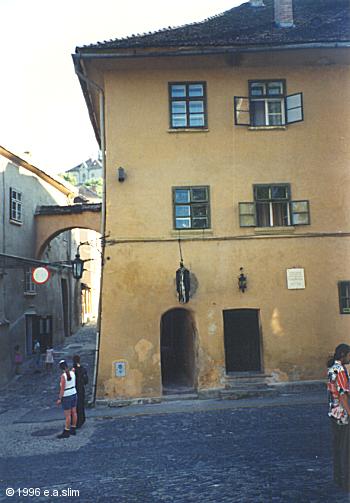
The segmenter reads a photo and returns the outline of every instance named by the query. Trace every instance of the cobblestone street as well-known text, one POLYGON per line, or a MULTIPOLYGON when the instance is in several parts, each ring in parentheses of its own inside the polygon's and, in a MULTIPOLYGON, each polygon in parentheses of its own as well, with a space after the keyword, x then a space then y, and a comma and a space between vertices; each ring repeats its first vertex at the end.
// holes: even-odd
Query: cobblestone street
MULTIPOLYGON (((35 374, 29 362, 23 369, 23 375, 15 379, 3 390, 0 406, 0 502, 59 501, 142 503, 172 502, 177 503, 319 503, 331 501, 345 503, 350 501, 349 496, 335 489, 332 482, 332 467, 330 449, 330 435, 325 394, 301 394, 267 398, 239 400, 194 400, 118 408, 104 407, 88 408, 88 421, 75 437, 63 440, 55 438, 63 425, 63 412, 55 406, 59 374, 57 365, 52 375, 35 374), (37 496, 6 496, 5 489, 37 488, 37 496), (79 491, 79 496, 74 496, 69 491, 79 491), (68 496, 63 496, 63 490, 68 491, 68 496)), ((66 341, 64 346, 55 349, 56 363, 63 356, 69 360, 75 352, 81 354, 89 369, 91 385, 92 379, 94 344, 94 326, 87 326, 66 341)))

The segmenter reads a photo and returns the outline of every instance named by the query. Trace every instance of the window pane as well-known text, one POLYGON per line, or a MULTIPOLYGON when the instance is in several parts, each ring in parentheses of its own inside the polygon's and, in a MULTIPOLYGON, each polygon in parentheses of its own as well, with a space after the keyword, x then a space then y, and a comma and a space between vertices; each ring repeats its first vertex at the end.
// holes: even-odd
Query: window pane
POLYGON ((171 88, 171 96, 174 97, 185 97, 186 95, 186 86, 184 85, 172 85, 171 88))
POLYGON ((253 203, 239 203, 239 210, 241 215, 248 215, 250 216, 255 214, 255 204, 253 203))
POLYGON ((194 201, 207 201, 208 197, 207 190, 207 188, 193 188, 191 191, 191 200, 194 201))
POLYGON ((286 203, 272 203, 273 219, 273 226, 285 226, 289 225, 289 219, 288 204, 286 203))
POLYGON ((263 96, 265 93, 265 84, 263 83, 251 83, 250 86, 250 95, 253 96, 263 96))
POLYGON ((195 217, 207 217, 207 205, 193 205, 192 208, 192 216, 195 217))
POLYGON ((21 193, 17 193, 17 197, 18 201, 21 201, 21 193))
POLYGON ((302 109, 300 108, 296 108, 287 111, 288 121, 289 122, 294 122, 301 121, 302 119, 302 109))
POLYGON ((282 115, 269 115, 269 126, 279 126, 284 124, 283 120, 282 115))
POLYGON ((298 201, 296 202, 292 202, 292 211, 296 213, 308 212, 308 202, 306 201, 298 201))
POLYGON ((190 215, 190 206, 176 206, 175 211, 176 217, 189 217, 190 215))
POLYGON ((308 213, 294 213, 293 216, 293 224, 298 225, 302 225, 302 224, 306 225, 309 224, 309 217, 308 213))
POLYGON ((281 101, 268 101, 268 112, 272 114, 280 114, 282 110, 281 103, 281 101))
POLYGON ((301 95, 302 94, 294 94, 296 95, 291 95, 287 97, 287 101, 288 109, 298 108, 302 106, 301 95))
POLYGON ((252 100, 250 105, 251 107, 251 115, 252 125, 255 126, 262 126, 266 125, 265 110, 265 101, 261 100, 258 101, 252 100))
POLYGON ((192 221, 192 227, 195 228, 207 228, 208 226, 208 219, 206 218, 194 218, 192 221))
POLYGON ((342 282, 340 285, 340 287, 341 297, 345 298, 346 297, 350 297, 350 282, 342 282))
POLYGON ((240 218, 240 226, 242 227, 249 226, 255 226, 255 216, 253 215, 242 215, 241 213, 240 218))
POLYGON ((173 115, 172 118, 172 126, 175 127, 186 127, 187 125, 187 119, 186 115, 173 115))
POLYGON ((187 189, 176 189, 175 192, 175 202, 178 203, 183 203, 190 202, 190 191, 187 189))
POLYGON ((270 225, 270 204, 268 203, 257 203, 256 205, 257 221, 257 225, 260 227, 269 227, 270 225))
POLYGON ((195 114, 197 115, 190 115, 189 122, 190 122, 190 126, 197 127, 201 127, 205 125, 204 115, 200 114, 195 114))
POLYGON ((288 197, 288 187, 282 186, 272 186, 271 189, 271 198, 274 199, 287 199, 288 197))
POLYGON ((172 113, 175 114, 186 114, 186 102, 184 101, 173 101, 172 104, 172 113))
POLYGON ((255 187, 255 199, 258 200, 266 200, 270 199, 270 191, 268 186, 259 186, 255 187))
POLYGON ((189 87, 189 95, 190 97, 203 96, 204 94, 203 85, 201 84, 190 84, 189 87))
POLYGON ((190 113, 203 113, 204 111, 204 106, 203 101, 190 101, 189 104, 189 109, 190 113))
POLYGON ((176 227, 177 229, 182 228, 189 228, 191 227, 190 222, 190 218, 176 218, 176 227))
POLYGON ((278 82, 278 81, 276 82, 272 82, 268 83, 267 88, 268 92, 266 93, 269 95, 276 95, 283 94, 283 82, 278 82))

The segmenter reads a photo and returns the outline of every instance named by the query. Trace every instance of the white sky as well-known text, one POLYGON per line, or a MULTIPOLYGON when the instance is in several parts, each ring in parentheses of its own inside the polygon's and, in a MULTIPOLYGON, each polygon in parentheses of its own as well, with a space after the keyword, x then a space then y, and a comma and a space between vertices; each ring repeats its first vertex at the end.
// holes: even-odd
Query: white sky
POLYGON ((202 20, 236 6, 248 0, 55 0, 0 0, 0 54, 1 58, 0 87, 0 144, 21 157, 25 151, 31 151, 31 163, 51 174, 66 171, 90 157, 97 157, 98 149, 79 83, 74 71, 71 55, 78 46, 121 37, 127 35, 151 31, 170 26, 176 26, 202 20))

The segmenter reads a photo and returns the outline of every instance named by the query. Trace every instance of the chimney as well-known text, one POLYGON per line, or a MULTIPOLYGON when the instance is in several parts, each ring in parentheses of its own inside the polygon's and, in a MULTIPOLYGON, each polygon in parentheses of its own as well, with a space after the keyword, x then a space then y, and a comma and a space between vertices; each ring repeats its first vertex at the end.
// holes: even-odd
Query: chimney
POLYGON ((263 0, 250 0, 250 6, 253 7, 263 7, 265 6, 263 0))
POLYGON ((294 27, 293 14, 293 0, 274 0, 275 15, 274 20, 275 18, 275 23, 278 27, 285 28, 294 27))

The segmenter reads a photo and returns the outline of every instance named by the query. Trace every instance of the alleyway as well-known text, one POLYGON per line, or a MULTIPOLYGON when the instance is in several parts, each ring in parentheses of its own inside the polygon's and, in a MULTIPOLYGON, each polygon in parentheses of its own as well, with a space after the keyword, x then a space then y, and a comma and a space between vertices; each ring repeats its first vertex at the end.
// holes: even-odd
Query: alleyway
POLYGON ((55 405, 58 393, 59 383, 61 372, 57 363, 62 359, 66 359, 69 365, 72 365, 72 358, 74 354, 80 354, 82 364, 86 367, 89 375, 89 383, 86 388, 87 397, 91 397, 92 389, 94 362, 96 342, 96 326, 93 324, 89 324, 82 327, 73 335, 67 338, 62 345, 54 348, 54 358, 55 362, 51 374, 46 372, 44 363, 45 355, 41 355, 40 373, 36 372, 34 357, 27 359, 24 363, 20 375, 13 378, 11 382, 3 387, 0 396, 0 413, 7 409, 12 409, 13 407, 47 409, 52 409, 55 405))

